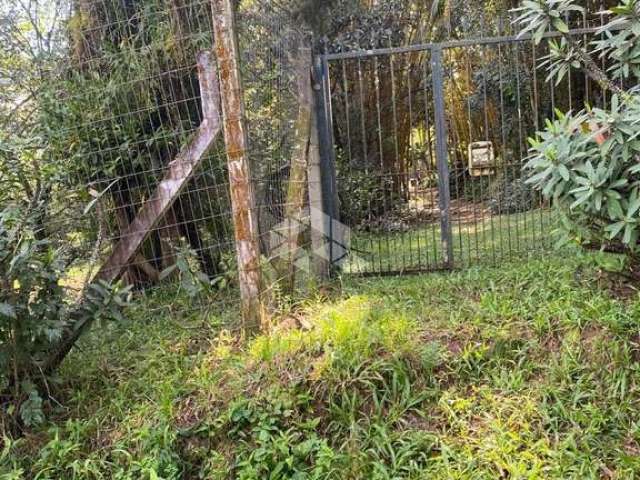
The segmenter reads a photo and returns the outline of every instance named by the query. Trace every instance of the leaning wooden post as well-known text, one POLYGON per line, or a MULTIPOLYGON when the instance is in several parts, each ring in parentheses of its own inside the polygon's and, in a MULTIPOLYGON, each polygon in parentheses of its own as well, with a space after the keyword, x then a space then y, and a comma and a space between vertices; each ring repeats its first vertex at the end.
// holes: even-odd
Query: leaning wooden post
POLYGON ((248 331, 255 330, 263 323, 263 312, 261 294, 260 254, 258 236, 258 225, 256 219, 254 194, 251 181, 250 167, 247 152, 248 139, 245 123, 245 111, 232 0, 211 0, 215 40, 215 48, 220 76, 220 84, 224 134, 227 155, 231 198, 234 225, 244 328, 248 331))
POLYGON ((312 100, 311 71, 311 48, 299 45, 294 62, 297 80, 298 100, 298 117, 295 123, 294 143, 291 157, 287 196, 285 207, 285 221, 287 225, 285 243, 285 278, 281 279, 285 293, 292 293, 295 287, 296 267, 296 258, 299 247, 299 240, 307 187, 307 170, 312 112, 311 108, 312 100))

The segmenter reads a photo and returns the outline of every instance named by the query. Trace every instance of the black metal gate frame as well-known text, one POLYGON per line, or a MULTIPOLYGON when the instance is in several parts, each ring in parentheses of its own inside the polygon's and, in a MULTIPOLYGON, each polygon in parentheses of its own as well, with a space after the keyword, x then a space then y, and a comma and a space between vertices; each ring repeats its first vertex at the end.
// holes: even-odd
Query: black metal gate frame
MULTIPOLYGON (((321 162, 323 174, 322 185, 325 213, 331 218, 339 220, 337 193, 333 131, 333 121, 330 80, 330 62, 338 60, 359 59, 415 52, 429 51, 431 55, 432 83, 434 104, 436 152, 438 182, 441 237, 444 269, 451 270, 455 265, 454 260, 450 205, 451 199, 449 177, 448 142, 444 97, 444 82, 443 51, 448 49, 533 41, 533 34, 487 37, 433 43, 419 44, 401 47, 354 51, 318 55, 314 64, 315 88, 318 96, 317 111, 321 149, 321 162)), ((333 249, 335 244, 343 246, 344 241, 334 237, 332 226, 329 227, 329 256, 333 267, 340 258, 334 258, 333 249)), ((569 30, 568 34, 574 36, 598 33, 600 29, 596 27, 569 30)), ((546 32, 542 38, 560 38, 562 34, 555 32, 546 32)), ((422 270, 414 272, 408 271, 403 273, 420 273, 422 270)))

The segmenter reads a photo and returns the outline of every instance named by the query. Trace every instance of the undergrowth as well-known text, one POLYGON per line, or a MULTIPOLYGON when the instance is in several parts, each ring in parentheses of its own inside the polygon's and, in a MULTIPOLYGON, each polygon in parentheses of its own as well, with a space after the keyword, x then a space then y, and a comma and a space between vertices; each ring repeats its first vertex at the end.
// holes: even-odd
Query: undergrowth
POLYGON ((131 324, 93 335, 69 358, 52 389, 48 424, 18 439, 5 436, 0 461, 2 478, 79 479, 201 478, 206 479, 484 479, 507 478, 531 479, 604 478, 631 479, 640 477, 639 356, 640 301, 635 293, 616 300, 588 259, 555 257, 496 268, 479 268, 447 275, 347 282, 339 298, 309 301, 294 312, 308 329, 282 329, 249 341, 239 341, 233 330, 234 310, 185 318, 147 313, 146 305, 137 306, 131 324))

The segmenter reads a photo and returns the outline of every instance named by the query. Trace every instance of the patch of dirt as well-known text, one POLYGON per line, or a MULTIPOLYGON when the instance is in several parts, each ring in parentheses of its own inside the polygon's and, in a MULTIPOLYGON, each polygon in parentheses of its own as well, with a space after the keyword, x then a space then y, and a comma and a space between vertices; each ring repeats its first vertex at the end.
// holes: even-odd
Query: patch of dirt
POLYGON ((575 274, 577 283, 587 283, 590 285, 596 284, 597 288, 604 290, 611 296, 616 299, 623 301, 629 301, 637 299, 640 292, 640 283, 631 280, 620 274, 599 269, 597 271, 592 279, 583 278, 583 272, 580 268, 575 274))
POLYGON ((447 342, 447 348, 450 353, 454 355, 456 355, 460 354, 463 350, 463 343, 459 341, 456 339, 452 339, 447 342))
POLYGON ((445 347, 447 351, 453 355, 458 355, 464 350, 464 346, 469 343, 477 332, 466 330, 461 330, 459 331, 431 331, 423 332, 420 339, 421 343, 437 343, 445 347))
POLYGON ((179 403, 175 417, 175 424, 178 429, 183 430, 188 430, 193 428, 199 424, 203 417, 203 412, 201 412, 194 395, 188 395, 179 403))
POLYGON ((452 222, 463 224, 474 224, 482 221, 488 219, 493 216, 490 207, 484 203, 471 203, 464 200, 459 199, 451 201, 451 214, 452 222))
POLYGON ((595 326, 591 326, 584 328, 581 332, 581 339, 582 343, 586 345, 591 346, 604 336, 606 332, 603 328, 595 326))
POLYGON ((306 331, 311 330, 312 326, 311 322, 308 319, 302 312, 293 312, 279 320, 273 328, 273 332, 286 332, 296 330, 301 330, 306 331))
POLYGON ((541 345, 544 352, 556 353, 559 351, 561 344, 560 340, 556 334, 549 334, 540 340, 541 345))
POLYGON ((635 300, 640 292, 640 285, 635 285, 628 281, 624 281, 620 279, 614 279, 614 281, 609 282, 608 290, 613 297, 620 300, 628 301, 635 300))
POLYGON ((640 446, 636 440, 631 437, 627 437, 624 444, 624 451, 630 456, 636 457, 640 456, 640 446))
POLYGON ((115 426, 112 428, 107 429, 101 428, 99 429, 95 438, 92 442, 92 449, 100 449, 105 450, 109 449, 124 437, 124 433, 119 429, 115 426))
MULTIPOLYGON (((409 232, 418 225, 427 225, 438 222, 440 218, 440 208, 438 204, 438 197, 437 188, 433 188, 419 191, 414 197, 410 199, 408 207, 392 209, 377 217, 363 222, 359 230, 377 233, 402 232, 409 232)), ((452 222, 457 225, 474 225, 490 218, 494 215, 488 202, 473 202, 463 199, 453 199, 450 203, 450 213, 452 222)))

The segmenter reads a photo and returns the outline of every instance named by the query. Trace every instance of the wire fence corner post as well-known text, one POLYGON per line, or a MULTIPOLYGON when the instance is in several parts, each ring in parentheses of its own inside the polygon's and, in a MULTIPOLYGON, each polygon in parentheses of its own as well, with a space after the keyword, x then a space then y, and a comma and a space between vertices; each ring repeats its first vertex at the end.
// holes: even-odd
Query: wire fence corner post
POLYGON ((438 180, 438 193, 441 229, 441 239, 443 250, 443 259, 445 267, 451 269, 454 264, 451 219, 451 204, 449 167, 448 154, 448 136, 446 123, 444 97, 444 73, 442 47, 434 46, 431 51, 432 86, 433 91, 435 122, 436 149, 438 180))
POLYGON ((220 74, 220 85, 224 132, 228 165, 230 195, 232 207, 242 311, 243 326, 249 333, 265 326, 266 314, 263 307, 261 263, 258 226, 255 207, 255 200, 248 156, 248 140, 245 119, 244 93, 241 77, 234 9, 231 0, 211 0, 216 55, 220 74))

